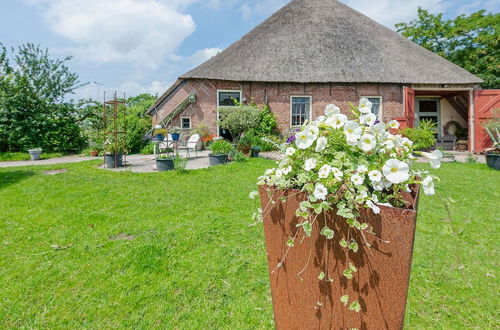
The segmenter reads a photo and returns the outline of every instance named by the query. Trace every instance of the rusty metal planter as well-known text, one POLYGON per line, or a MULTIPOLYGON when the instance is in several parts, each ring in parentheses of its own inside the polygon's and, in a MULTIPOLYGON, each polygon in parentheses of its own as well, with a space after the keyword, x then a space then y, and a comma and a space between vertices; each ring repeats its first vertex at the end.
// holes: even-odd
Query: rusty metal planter
POLYGON ((404 209, 381 206, 381 213, 376 215, 370 210, 363 211, 360 222, 372 225, 375 235, 365 233, 366 240, 372 248, 362 245, 363 239, 357 230, 350 229, 345 220, 335 214, 335 210, 320 214, 314 224, 312 237, 302 240, 303 232, 299 232, 295 245, 288 252, 284 261, 282 259, 288 247, 286 243, 299 230, 296 226, 299 220, 294 214, 300 203, 306 198, 304 194, 293 190, 281 191, 260 187, 261 204, 264 211, 264 228, 276 329, 402 329, 408 290, 418 203, 418 186, 414 186, 411 193, 405 194, 405 199, 408 203, 408 209, 404 209), (339 241, 343 238, 347 239, 350 234, 359 244, 359 250, 355 253, 339 246, 339 241), (340 301, 340 297, 346 294, 350 295, 350 301, 358 300, 361 306, 361 312, 350 311, 340 301), (341 274, 348 266, 350 261, 359 269, 350 281, 341 274), (336 232, 333 240, 327 240, 319 233, 326 223, 336 232), (318 275, 323 272, 333 281, 319 280, 318 275), (280 200, 280 196, 288 196, 285 202, 280 200), (282 267, 277 268, 277 264, 283 261, 282 267))

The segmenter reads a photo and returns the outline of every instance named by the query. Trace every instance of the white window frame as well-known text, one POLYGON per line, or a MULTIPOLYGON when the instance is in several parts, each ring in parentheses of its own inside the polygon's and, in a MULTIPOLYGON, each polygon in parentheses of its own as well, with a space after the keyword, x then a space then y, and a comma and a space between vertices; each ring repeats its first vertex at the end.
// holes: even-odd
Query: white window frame
POLYGON ((220 128, 218 123, 219 121, 219 109, 222 108, 227 108, 236 107, 234 106, 220 106, 219 104, 219 100, 220 92, 233 92, 231 93, 239 92, 240 96, 240 104, 242 101, 242 96, 243 98, 242 90, 235 90, 221 89, 217 89, 216 106, 217 111, 216 122, 216 132, 217 136, 219 136, 220 128))
MULTIPOLYGON (((368 98, 366 99, 373 98, 378 98, 380 101, 380 105, 379 110, 378 117, 377 119, 382 122, 383 120, 383 97, 379 95, 380 96, 361 96, 361 98, 368 98)), ((393 119, 392 117, 391 121, 393 119)))
POLYGON ((191 116, 184 116, 180 117, 180 125, 181 129, 191 129, 192 127, 192 123, 191 116), (183 119, 189 119, 189 126, 188 128, 184 128, 183 125, 183 119))
POLYGON ((293 98, 308 98, 310 99, 310 103, 309 116, 308 121, 311 122, 312 120, 312 116, 313 110, 312 112, 313 103, 313 99, 311 95, 291 95, 290 98, 290 102, 289 119, 290 127, 292 128, 299 127, 301 126, 293 126, 292 123, 292 118, 293 102, 293 98))

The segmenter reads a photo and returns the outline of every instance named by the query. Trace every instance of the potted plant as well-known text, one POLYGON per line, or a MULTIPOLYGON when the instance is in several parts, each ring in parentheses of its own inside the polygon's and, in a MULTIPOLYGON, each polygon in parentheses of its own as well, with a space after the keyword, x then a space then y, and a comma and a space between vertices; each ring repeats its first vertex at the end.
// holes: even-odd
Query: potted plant
POLYGON ((90 151, 89 152, 90 156, 95 157, 97 157, 99 154, 103 149, 103 140, 101 136, 99 134, 95 133, 90 136, 89 143, 89 147, 90 151))
POLYGON ((174 164, 175 157, 170 156, 166 155, 162 155, 157 158, 156 159, 156 163, 157 171, 160 172, 174 170, 175 167, 174 164))
POLYGON ((123 155, 126 151, 125 145, 123 141, 114 141, 108 140, 104 143, 105 159, 105 164, 107 168, 115 168, 123 166, 123 155))
POLYGON ((40 157, 42 152, 42 148, 38 148, 40 147, 36 148, 30 149, 28 151, 30 155, 31 160, 33 161, 40 160, 40 157))
MULTIPOLYGON (((324 115, 314 121, 305 123, 289 142, 282 147, 283 158, 275 168, 269 169, 258 180, 259 190, 251 193, 250 197, 260 196, 261 202, 259 210, 254 215, 255 219, 263 220, 276 328, 289 328, 370 329, 402 329, 411 264, 420 185, 426 194, 435 194, 433 176, 427 171, 411 170, 413 145, 410 139, 389 133, 389 128, 399 128, 398 122, 376 123, 376 116, 371 113, 371 102, 362 98, 358 107, 352 106, 353 117, 349 119, 334 105, 327 105, 324 115)), ((420 152, 429 159, 433 168, 440 167, 441 152, 437 150, 431 153, 420 152)))
POLYGON ((493 169, 500 170, 500 118, 496 116, 496 118, 489 120, 484 126, 487 132, 491 139, 492 143, 492 148, 486 149, 486 161, 488 166, 493 169))
POLYGON ((261 148, 258 146, 252 146, 251 151, 251 157, 255 158, 258 157, 259 157, 259 152, 260 154, 261 148))
POLYGON ((236 149, 246 155, 248 155, 250 152, 252 145, 252 141, 249 137, 245 136, 242 136, 238 141, 236 149))
POLYGON ((221 139, 214 141, 210 146, 211 153, 209 155, 209 162, 210 166, 218 165, 227 163, 229 153, 233 150, 233 146, 227 141, 223 139, 221 139))
POLYGON ((181 131, 180 127, 175 126, 170 129, 167 131, 171 134, 173 142, 174 141, 179 141, 181 131))

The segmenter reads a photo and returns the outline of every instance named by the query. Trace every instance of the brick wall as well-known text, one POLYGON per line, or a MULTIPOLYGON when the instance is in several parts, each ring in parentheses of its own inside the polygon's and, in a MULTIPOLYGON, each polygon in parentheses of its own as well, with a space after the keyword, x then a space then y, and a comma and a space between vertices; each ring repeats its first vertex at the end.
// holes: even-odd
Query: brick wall
POLYGON ((232 90, 241 90, 244 98, 248 102, 264 103, 266 99, 272 111, 277 117, 280 131, 284 134, 288 132, 290 125, 290 96, 312 96, 312 107, 313 119, 322 114, 327 104, 333 103, 340 107, 342 112, 348 115, 350 112, 348 102, 357 104, 361 96, 382 96, 382 113, 383 121, 387 122, 393 118, 403 116, 403 99, 402 86, 394 84, 301 84, 279 83, 245 83, 211 80, 189 80, 162 105, 157 114, 153 114, 153 125, 162 119, 189 95, 193 90, 197 95, 197 102, 191 105, 180 115, 174 118, 173 125, 180 126, 180 117, 190 116, 193 128, 202 123, 207 124, 215 135, 216 131, 217 113, 216 109, 217 103, 217 89, 232 90))

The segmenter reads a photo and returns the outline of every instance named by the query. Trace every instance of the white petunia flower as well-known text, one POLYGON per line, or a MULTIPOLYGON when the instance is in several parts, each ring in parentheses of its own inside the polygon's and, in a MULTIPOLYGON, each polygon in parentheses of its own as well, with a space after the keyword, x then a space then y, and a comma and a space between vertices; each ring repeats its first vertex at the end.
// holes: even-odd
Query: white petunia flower
POLYGON ((274 173, 275 169, 273 168, 269 169, 268 169, 265 171, 265 175, 272 175, 270 174, 274 173))
POLYGON ((296 149, 292 147, 288 147, 285 152, 287 156, 292 156, 296 151, 296 149))
POLYGON ((378 123, 373 126, 373 131, 378 135, 383 135, 386 131, 386 125, 383 123, 378 123))
POLYGON ((319 133, 318 123, 316 122, 312 122, 306 126, 305 129, 307 131, 311 133, 314 137, 315 140, 318 137, 319 133))
POLYGON ((426 157, 429 161, 432 168, 436 169, 440 167, 441 165, 441 161, 443 157, 443 155, 441 151, 439 150, 434 150, 433 152, 429 153, 425 152, 421 152, 422 155, 426 157))
POLYGON ((298 148, 301 149, 306 149, 310 147, 314 142, 315 141, 315 137, 313 133, 312 134, 309 130, 306 130, 296 133, 296 138, 295 142, 298 148))
POLYGON ((374 125, 377 118, 376 118, 375 114, 371 113, 367 114, 364 114, 360 116, 360 123, 370 126, 372 126, 374 125))
POLYGON ((407 163, 406 163, 393 158, 386 161, 382 169, 384 175, 386 179, 390 182, 394 184, 398 184, 403 182, 409 179, 409 167, 407 163))
POLYGON ((318 176, 321 178, 327 178, 330 173, 331 169, 331 166, 326 164, 319 169, 318 176))
POLYGON ((372 180, 372 185, 374 189, 374 190, 378 191, 382 191, 384 189, 384 185, 383 185, 382 181, 377 181, 379 182, 373 181, 372 180))
POLYGON ((380 213, 380 209, 373 201, 369 200, 366 203, 367 206, 372 209, 375 214, 379 214, 380 213))
POLYGON ((315 150, 316 152, 320 152, 324 150, 326 148, 327 144, 327 138, 322 136, 323 137, 319 137, 316 141, 316 146, 315 150))
POLYGON ((356 185, 360 185, 363 184, 364 180, 360 175, 359 175, 356 174, 351 177, 351 181, 356 185))
POLYGON ((305 161, 304 169, 307 171, 309 171, 315 168, 317 164, 317 163, 316 159, 310 158, 305 161))
POLYGON ((353 120, 349 121, 344 125, 344 131, 346 135, 350 135, 360 137, 362 133, 362 129, 356 121, 351 121, 353 120))
POLYGON ((346 140, 347 144, 354 147, 354 146, 358 145, 358 142, 360 137, 359 136, 351 135, 346 135, 346 140))
POLYGON ((283 171, 280 169, 278 169, 275 174, 275 175, 277 178, 281 178, 283 174, 283 171))
POLYGON ((315 119, 319 122, 324 122, 326 119, 326 117, 322 115, 316 118, 318 119, 315 119))
POLYGON ((359 173, 363 173, 367 172, 368 169, 367 168, 365 165, 359 165, 356 170, 359 173))
POLYGON ((368 173, 368 175, 369 179, 373 182, 380 182, 382 178, 382 173, 380 171, 376 170, 373 170, 368 173))
POLYGON ((434 195, 435 193, 435 191, 433 179, 431 176, 427 176, 422 182, 423 190, 424 190, 424 194, 429 195, 434 195))
POLYGON ((326 116, 329 117, 333 116, 335 114, 340 114, 340 108, 338 107, 334 104, 330 104, 326 106, 325 111, 324 111, 326 116))
POLYGON ((359 108, 360 112, 364 114, 368 114, 371 113, 372 107, 372 102, 371 102, 366 98, 362 98, 360 99, 359 108))
POLYGON ((317 185, 316 183, 315 189, 313 193, 314 197, 318 199, 319 200, 325 200, 328 193, 327 189, 326 188, 323 184, 318 183, 317 185))
POLYGON ((285 175, 289 174, 292 170, 292 166, 287 166, 286 168, 282 169, 283 174, 285 175))
POLYGON ((339 128, 344 126, 344 125, 347 121, 347 116, 343 114, 334 114, 325 121, 325 125, 326 124, 334 128, 339 128))
POLYGON ((331 167, 331 171, 333 174, 336 180, 340 181, 342 179, 343 175, 342 171, 339 169, 335 167, 331 167))
POLYGON ((249 195, 250 200, 251 199, 254 199, 260 194, 256 191, 251 191, 249 195))
POLYGON ((394 143, 392 139, 388 139, 383 142, 384 147, 388 150, 391 149, 393 149, 395 147, 394 143))
POLYGON ((388 124, 389 127, 394 129, 398 129, 400 126, 399 122, 395 120, 391 120, 388 124))
POLYGON ((359 143, 359 149, 360 147, 363 151, 368 152, 372 150, 375 146, 376 145, 376 141, 373 135, 369 134, 365 134, 360 138, 359 143))

